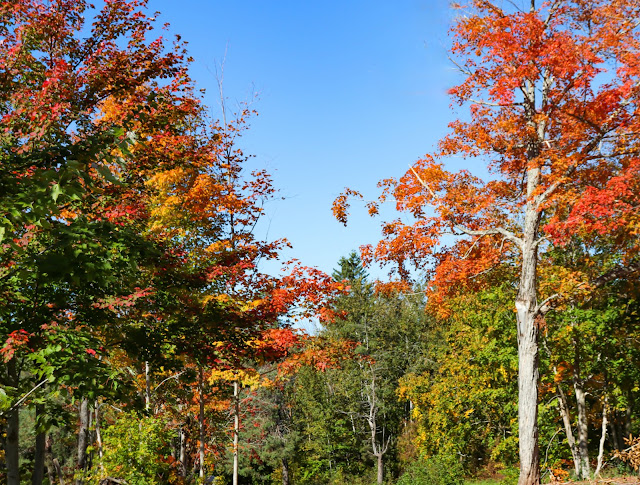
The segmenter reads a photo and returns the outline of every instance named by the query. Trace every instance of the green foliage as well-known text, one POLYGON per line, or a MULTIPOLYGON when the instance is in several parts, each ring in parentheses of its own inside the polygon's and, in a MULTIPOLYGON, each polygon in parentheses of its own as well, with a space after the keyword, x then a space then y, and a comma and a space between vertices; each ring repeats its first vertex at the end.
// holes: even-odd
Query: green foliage
POLYGON ((103 457, 101 466, 96 467, 96 471, 100 476, 94 478, 112 477, 124 480, 131 485, 154 485, 160 483, 172 483, 173 461, 171 454, 171 440, 176 437, 176 433, 164 419, 157 416, 141 417, 133 413, 122 413, 114 423, 103 431, 103 457))
POLYGON ((463 465, 469 473, 491 462, 513 463, 517 458, 516 426, 517 422, 516 394, 517 390, 517 356, 515 340, 515 318, 509 307, 510 294, 514 289, 506 284, 479 293, 462 297, 457 302, 453 316, 444 323, 440 332, 443 345, 438 346, 434 357, 437 362, 435 368, 426 372, 405 374, 401 379, 400 392, 415 404, 413 417, 419 425, 415 443, 421 452, 428 455, 453 454, 463 457, 463 465))
POLYGON ((464 471, 459 459, 451 455, 436 455, 427 459, 420 459, 412 463, 397 482, 397 485, 463 485, 464 471))

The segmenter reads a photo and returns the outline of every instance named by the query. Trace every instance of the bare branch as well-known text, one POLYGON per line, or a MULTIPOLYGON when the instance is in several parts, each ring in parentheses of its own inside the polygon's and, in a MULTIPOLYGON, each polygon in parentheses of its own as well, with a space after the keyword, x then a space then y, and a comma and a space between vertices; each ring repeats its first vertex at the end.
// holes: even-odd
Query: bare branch
POLYGON ((617 279, 626 278, 640 271, 640 261, 635 261, 626 266, 621 266, 614 268, 594 279, 591 283, 594 287, 599 288, 612 281, 617 279))
POLYGON ((523 244, 522 239, 516 236, 512 232, 500 227, 493 228, 484 230, 472 230, 456 224, 454 227, 455 229, 468 235, 476 236, 495 235, 499 234, 505 236, 503 237, 513 242, 517 246, 522 250, 523 244))
POLYGON ((24 395, 8 409, 5 411, 0 412, 0 416, 4 415, 7 411, 12 411, 18 408, 28 397, 30 395, 34 392, 39 388, 48 382, 50 381, 47 377, 46 379, 45 379, 39 383, 28 392, 24 395))
POLYGON ((524 104, 521 102, 503 103, 499 103, 491 102, 483 100, 479 100, 470 98, 469 101, 473 103, 485 106, 492 107, 499 107, 501 108, 506 107, 521 106, 524 104))
POLYGON ((180 376, 186 372, 187 371, 182 371, 177 374, 170 376, 166 378, 162 381, 154 388, 154 392, 162 385, 166 382, 171 379, 176 379, 180 376))
POLYGON ((535 309, 534 314, 538 315, 543 316, 552 309, 551 302, 561 297, 561 294, 557 293, 548 297, 539 304, 537 306, 535 309))
MULTIPOLYGON (((523 245, 522 240, 509 231, 501 227, 494 228, 483 230, 472 230, 457 224, 453 224, 453 228, 468 235, 476 236, 480 236, 500 234, 516 244, 521 250, 523 245)), ((431 195, 436 200, 437 196, 433 190, 422 179, 414 168, 410 166, 411 170, 421 185, 428 190, 431 195)))

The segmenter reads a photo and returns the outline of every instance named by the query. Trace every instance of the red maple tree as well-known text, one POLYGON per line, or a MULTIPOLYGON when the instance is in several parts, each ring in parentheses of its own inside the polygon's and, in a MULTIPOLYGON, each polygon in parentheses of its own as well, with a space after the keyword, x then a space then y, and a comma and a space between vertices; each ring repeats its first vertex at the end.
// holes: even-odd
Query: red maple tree
MULTIPOLYGON (((444 302, 446 296, 483 283, 477 276, 509 258, 519 265, 519 284, 515 307, 518 325, 520 485, 540 483, 537 418, 538 384, 538 320, 567 294, 539 295, 539 253, 576 235, 615 235, 623 251, 622 264, 592 283, 623 277, 640 268, 636 258, 640 176, 637 150, 640 91, 640 34, 637 23, 640 6, 635 0, 532 0, 506 3, 474 0, 468 2, 452 29, 453 44, 451 50, 465 80, 449 91, 455 103, 469 107, 469 119, 452 121, 450 134, 440 141, 437 151, 416 162, 402 178, 382 181, 380 202, 393 197, 398 210, 412 215, 412 223, 400 219, 383 224, 383 239, 374 247, 364 248, 364 257, 394 264, 400 276, 409 276, 408 263, 420 268, 433 268, 429 291, 430 302, 444 302), (486 182, 466 171, 452 173, 445 170, 444 161, 454 155, 488 165, 492 177, 486 182)), ((350 189, 333 204, 337 219, 346 222, 349 196, 360 196, 350 189)), ((377 202, 370 205, 370 213, 377 213, 377 202)))

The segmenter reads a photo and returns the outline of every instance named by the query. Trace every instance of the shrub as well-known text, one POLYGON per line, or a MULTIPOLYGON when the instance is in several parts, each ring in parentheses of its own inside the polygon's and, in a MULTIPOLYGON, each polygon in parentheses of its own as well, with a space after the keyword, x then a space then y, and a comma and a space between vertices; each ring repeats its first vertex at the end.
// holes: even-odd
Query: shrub
POLYGON ((405 472, 400 478, 396 485, 462 485, 464 473, 463 468, 460 462, 456 457, 449 455, 437 455, 433 457, 425 459, 419 459, 411 464, 405 472))

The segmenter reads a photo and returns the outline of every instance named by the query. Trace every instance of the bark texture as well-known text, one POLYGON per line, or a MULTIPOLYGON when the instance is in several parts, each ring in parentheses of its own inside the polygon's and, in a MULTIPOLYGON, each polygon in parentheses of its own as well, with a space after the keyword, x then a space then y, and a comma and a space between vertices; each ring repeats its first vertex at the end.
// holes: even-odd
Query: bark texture
POLYGON ((76 485, 82 485, 84 482, 84 474, 87 464, 87 449, 89 441, 89 426, 90 417, 88 401, 86 398, 81 401, 79 412, 79 427, 77 453, 77 470, 79 474, 78 478, 76 480, 76 485))
POLYGON ((281 462, 282 466, 282 485, 290 485, 290 472, 288 460, 286 458, 282 458, 281 462))
POLYGON ((539 449, 538 440, 538 380, 539 376, 538 363, 538 328, 536 320, 537 314, 537 270, 538 254, 537 239, 540 215, 534 202, 534 194, 539 185, 540 171, 537 167, 527 170, 527 193, 530 198, 526 208, 522 244, 522 262, 520 283, 515 305, 517 314, 519 373, 518 379, 519 441, 520 475, 518 485, 538 485, 540 481, 539 449))
POLYGON ((588 453, 588 426, 586 402, 586 394, 584 388, 584 380, 581 375, 580 346, 580 341, 576 330, 574 329, 573 341, 574 349, 573 381, 576 400, 578 424, 578 457, 577 476, 581 479, 586 479, 590 478, 590 467, 588 453))

